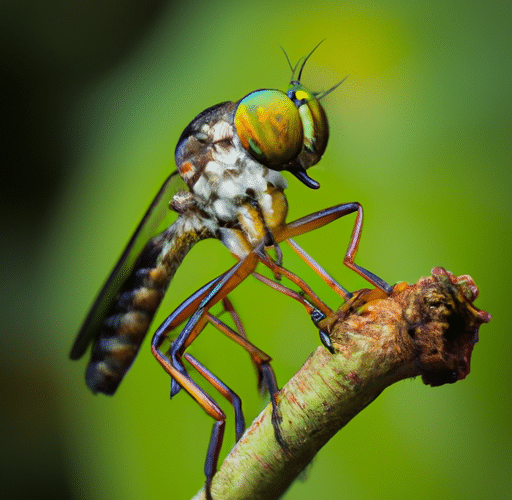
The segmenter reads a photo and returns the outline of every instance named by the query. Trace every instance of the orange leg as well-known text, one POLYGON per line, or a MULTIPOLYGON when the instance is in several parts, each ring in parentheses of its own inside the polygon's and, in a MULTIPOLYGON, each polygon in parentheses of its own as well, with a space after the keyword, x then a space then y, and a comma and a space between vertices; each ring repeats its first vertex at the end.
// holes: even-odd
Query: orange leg
MULTIPOLYGON (((195 316, 197 321, 194 326, 192 334, 188 336, 180 335, 182 339, 181 348, 177 349, 180 344, 177 338, 172 345, 174 353, 171 357, 180 357, 184 351, 200 333, 208 321, 222 332, 245 349, 249 354, 258 371, 259 385, 267 388, 271 394, 277 391, 275 377, 269 364, 272 358, 248 341, 240 319, 229 300, 224 296, 223 301, 225 309, 231 314, 240 333, 236 332, 216 317, 208 312, 209 307, 205 309, 202 317, 195 316)), ((162 324, 154 334, 152 342, 153 349, 158 350, 167 337, 167 333, 175 328, 189 317, 188 325, 193 318, 189 318, 200 308, 202 302, 207 300, 222 278, 226 280, 226 275, 231 274, 232 278, 237 276, 236 271, 243 267, 239 262, 231 270, 205 285, 177 308, 162 324)), ((170 396, 175 395, 179 390, 180 386, 174 378, 170 396)), ((225 288, 224 293, 229 292, 232 288, 225 288)), ((246 270, 246 275, 250 275, 249 266, 246 270)), ((219 301, 219 296, 210 306, 219 301)), ((251 267, 255 264, 253 256, 251 267)), ((244 276, 239 273, 238 279, 244 276)))
MULTIPOLYGON (((181 361, 181 357, 186 347, 200 334, 207 322, 211 322, 229 337, 247 350, 258 367, 265 385, 269 391, 273 407, 272 418, 277 440, 284 446, 284 442, 280 433, 279 423, 281 419, 277 406, 275 395, 278 390, 274 374, 269 364, 271 358, 266 354, 254 346, 243 336, 233 330, 209 313, 209 309, 215 304, 221 300, 242 281, 253 272, 259 260, 258 252, 251 252, 248 256, 222 275, 204 286, 174 311, 159 328, 152 339, 152 351, 154 355, 166 371, 172 377, 171 396, 175 395, 181 386, 193 397, 208 414, 217 420, 213 430, 205 468, 207 479, 206 483, 208 488, 215 471, 218 454, 222 443, 223 423, 223 415, 216 411, 217 407, 212 407, 213 400, 196 385, 186 371, 181 361), (185 327, 177 338, 171 345, 168 358, 161 353, 160 348, 163 342, 167 337, 167 333, 189 317, 185 327)), ((207 379, 215 386, 217 386, 213 376, 207 379)), ((201 373, 207 373, 205 367, 201 373)))
MULTIPOLYGON (((186 346, 190 345, 201 332, 209 319, 207 315, 211 307, 221 300, 248 276, 253 272, 258 262, 258 255, 254 252, 252 252, 225 273, 218 278, 210 282, 211 286, 203 293, 196 292, 196 296, 201 296, 199 303, 194 311, 190 316, 184 328, 172 344, 169 353, 172 365, 180 371, 182 366, 179 358, 183 352, 186 346)), ((164 328, 160 327, 155 334, 153 341, 161 343, 164 340, 159 340, 163 332, 170 330, 167 326, 164 328)), ((179 390, 179 385, 174 382, 171 387, 171 397, 175 395, 179 390)), ((172 317, 176 315, 176 310, 165 322, 177 326, 177 322, 172 317)), ((186 300, 178 309, 183 308, 189 310, 189 307, 183 306, 190 301, 186 300)), ((236 338, 243 339, 237 333, 236 338)), ((198 303, 194 300, 194 304, 198 303)))
POLYGON ((262 263, 272 270, 275 276, 285 277, 297 285, 305 293, 309 300, 309 301, 296 292, 292 296, 293 291, 271 280, 268 282, 263 279, 264 277, 257 273, 253 273, 260 281, 264 282, 273 288, 301 302, 306 308, 307 312, 311 315, 317 310, 326 316, 332 314, 332 310, 324 303, 302 279, 287 269, 270 259, 267 254, 262 252, 260 259, 262 263))
POLYGON ((230 314, 236 326, 236 329, 242 337, 247 338, 243 324, 239 316, 236 312, 231 302, 228 297, 224 297, 223 301, 223 306, 225 311, 230 314))
MULTIPOLYGON (((249 352, 251 358, 258 368, 271 394, 273 409, 272 419, 278 441, 285 446, 280 434, 279 425, 280 418, 275 399, 277 388, 274 375, 269 365, 270 357, 251 344, 246 337, 238 317, 226 297, 236 287, 251 274, 275 289, 301 302, 314 320, 317 314, 326 315, 333 313, 314 293, 305 282, 273 260, 266 254, 262 243, 253 251, 224 274, 204 286, 175 310, 156 332, 152 342, 152 352, 163 367, 172 378, 171 396, 177 393, 180 387, 184 388, 216 422, 213 429, 205 467, 207 495, 215 471, 224 431, 225 415, 215 402, 195 384, 186 371, 181 361, 183 355, 199 372, 227 398, 233 400, 233 393, 202 365, 184 351, 198 336, 209 321, 249 352), (276 282, 254 272, 259 261, 271 269, 277 280, 283 275, 300 287, 308 299, 276 282), (240 332, 236 332, 209 313, 210 308, 221 300, 232 316, 240 332), (166 333, 188 318, 186 325, 169 349, 169 359, 161 353, 160 347, 167 336, 166 333)), ((323 226, 345 215, 357 212, 356 220, 347 251, 344 258, 344 264, 375 286, 390 294, 393 288, 375 275, 354 262, 361 235, 363 215, 362 207, 356 202, 333 207, 307 216, 285 225, 273 235, 273 240, 266 243, 276 245, 281 242, 323 226)), ((292 241, 291 246, 326 282, 345 298, 349 297, 349 293, 340 286, 310 257, 292 241)), ((327 334, 321 332, 321 339, 327 347, 332 348, 327 334)))
POLYGON ((293 240, 291 238, 285 241, 301 259, 322 278, 323 281, 332 289, 346 301, 351 298, 352 294, 343 287, 320 266, 312 257, 293 240))
MULTIPOLYGON (((210 323, 227 336, 246 350, 249 354, 257 372, 258 380, 258 386, 259 390, 270 389, 264 385, 265 379, 263 365, 269 364, 272 358, 268 355, 249 342, 241 325, 242 329, 240 330, 243 334, 237 332, 221 321, 215 316, 210 313, 206 313, 210 323)), ((186 342, 184 345, 183 350, 187 348, 189 344, 186 342)))
MULTIPOLYGON (((349 243, 348 248, 343 261, 345 265, 361 276, 374 286, 381 289, 389 295, 392 291, 392 287, 380 278, 354 262, 354 259, 358 248, 362 230, 363 214, 363 209, 359 203, 355 202, 335 206, 312 214, 287 224, 273 235, 278 243, 321 227, 341 217, 352 213, 357 212, 356 220, 349 243)), ((316 272, 315 262, 311 259, 309 264, 316 272)), ((308 263, 308 257, 305 253, 301 257, 308 263)))
MULTIPOLYGON (((152 353, 165 370, 171 377, 172 381, 176 383, 186 391, 205 411, 209 415, 216 420, 212 430, 204 470, 206 477, 205 489, 207 498, 211 499, 210 487, 212 479, 217 467, 218 458, 222 444, 224 433, 226 416, 217 403, 190 378, 183 366, 177 368, 171 364, 168 358, 159 350, 163 342, 167 337, 166 333, 176 327, 192 314, 222 279, 223 275, 205 285, 177 308, 158 329, 152 340, 152 353)), ((238 396, 225 385, 194 358, 187 354, 186 359, 193 367, 220 391, 222 395, 232 402, 235 412, 237 439, 243 431, 244 424, 241 412, 241 404, 238 396)))
MULTIPOLYGON (((185 371, 177 370, 170 364, 168 359, 156 348, 152 345, 152 350, 153 354, 168 374, 179 383, 208 414, 216 420, 212 430, 205 465, 205 469, 206 480, 205 487, 207 494, 207 498, 211 498, 210 489, 212 479, 217 467, 217 463, 223 439, 226 416, 222 410, 213 399, 196 384, 192 380, 185 371)), ((207 380, 208 376, 202 373, 207 380)))
MULTIPOLYGON (((206 482, 205 487, 207 498, 211 498, 210 488, 212 479, 217 467, 218 459, 222 444, 224 435, 226 416, 214 400, 198 386, 188 377, 184 378, 182 373, 176 371, 162 355, 159 351, 152 352, 165 369, 172 377, 177 379, 182 386, 200 405, 206 412, 216 420, 212 430, 204 470, 206 477, 206 482)), ((187 361, 232 404, 235 412, 235 420, 236 440, 238 441, 242 435, 245 429, 245 423, 242 408, 241 400, 237 394, 233 391, 195 358, 187 353, 184 356, 187 361)))
MULTIPOLYGON (((214 316, 208 313, 208 317, 211 323, 230 338, 245 349, 249 354, 257 370, 258 376, 258 386, 261 391, 268 390, 272 405, 272 422, 276 438, 284 449, 286 445, 280 431, 280 423, 282 419, 277 405, 276 396, 278 389, 277 383, 274 372, 270 364, 272 358, 248 341, 246 337, 243 337, 229 327, 214 316)), ((184 350, 189 344, 186 342, 183 348, 184 350)))
MULTIPOLYGON (((273 407, 272 422, 279 422, 280 418, 275 399, 275 394, 278 390, 274 374, 269 364, 271 358, 238 334, 208 313, 209 309, 215 304, 221 300, 253 272, 260 258, 263 247, 262 243, 258 248, 252 252, 228 271, 212 282, 201 290, 208 288, 205 293, 196 292, 195 296, 203 298, 197 308, 191 316, 183 330, 172 344, 169 351, 170 361, 174 367, 186 374, 182 365, 180 358, 184 350, 200 333, 209 319, 232 339, 247 350, 255 363, 259 368, 264 385, 268 388, 273 407)), ((171 397, 175 395, 179 390, 180 385, 179 380, 173 379, 171 386, 171 397)), ((153 341, 160 344, 163 340, 158 340, 163 331, 168 331, 167 325, 164 329, 160 328, 155 334, 153 341)), ((276 437, 283 444, 279 429, 275 425, 276 437)), ((167 322, 171 325, 180 324, 168 318, 167 322)))
POLYGON ((245 422, 242 410, 242 403, 240 397, 203 365, 195 358, 187 352, 184 357, 212 386, 226 399, 230 402, 234 409, 235 415, 235 422, 236 442, 240 439, 245 429, 245 422))
MULTIPOLYGON (((276 289, 302 302, 316 323, 321 319, 332 312, 312 291, 304 281, 269 258, 263 249, 263 243, 257 248, 223 275, 204 287, 175 311, 155 334, 155 341, 165 332, 179 324, 176 318, 186 319, 189 314, 182 314, 181 310, 190 312, 197 306, 196 310, 191 314, 184 329, 173 343, 170 350, 171 363, 175 368, 184 372, 180 359, 186 347, 192 343, 202 330, 208 321, 216 322, 208 312, 213 305, 221 300, 250 274, 254 272, 257 262, 261 261, 271 269, 276 277, 284 275, 298 285, 309 297, 316 308, 312 308, 308 301, 295 292, 256 273, 257 278, 276 289)), ((286 225, 273 236, 275 244, 285 240, 323 226, 345 215, 357 212, 356 221, 344 260, 345 264, 373 284, 388 293, 392 292, 392 287, 376 276, 354 262, 361 235, 363 212, 359 203, 350 203, 333 207, 304 217, 286 225)), ((255 358, 252 344, 247 344, 245 347, 251 355, 256 365, 261 367, 259 359, 255 358)), ((177 394, 180 385, 178 380, 173 380, 171 395, 177 394)), ((303 258, 318 270, 319 266, 303 252, 303 258)), ((322 342, 331 349, 328 338, 321 333, 322 342)), ((235 333, 230 337, 234 340, 241 339, 240 335, 235 333)))

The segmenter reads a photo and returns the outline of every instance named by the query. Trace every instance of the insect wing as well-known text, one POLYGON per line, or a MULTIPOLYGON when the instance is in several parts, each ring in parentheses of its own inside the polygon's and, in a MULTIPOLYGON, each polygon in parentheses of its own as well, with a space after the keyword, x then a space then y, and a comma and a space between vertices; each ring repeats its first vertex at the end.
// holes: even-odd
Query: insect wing
POLYGON ((85 352, 90 342, 94 341, 100 333, 103 322, 115 302, 117 296, 124 283, 130 275, 139 256, 149 241, 171 224, 173 212, 169 209, 169 203, 178 191, 186 190, 186 186, 176 170, 165 181, 139 224, 106 282, 97 297, 83 324, 73 345, 70 355, 71 359, 79 359, 85 352))

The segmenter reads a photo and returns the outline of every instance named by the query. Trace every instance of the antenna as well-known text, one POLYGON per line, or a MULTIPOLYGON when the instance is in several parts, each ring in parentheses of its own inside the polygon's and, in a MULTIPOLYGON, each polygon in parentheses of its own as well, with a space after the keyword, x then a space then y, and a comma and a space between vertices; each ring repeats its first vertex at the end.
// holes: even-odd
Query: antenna
POLYGON ((319 100, 321 99, 330 93, 343 83, 348 77, 350 75, 347 75, 339 82, 329 89, 314 95, 319 100))
POLYGON ((304 59, 299 72, 297 80, 299 83, 301 78, 302 72, 306 63, 309 58, 318 47, 322 44, 325 39, 323 39, 316 45, 304 59))
POLYGON ((301 57, 298 62, 293 67, 290 61, 289 57, 285 50, 282 46, 280 46, 285 56, 289 66, 292 72, 291 79, 293 82, 294 75, 297 67, 302 59, 301 57))

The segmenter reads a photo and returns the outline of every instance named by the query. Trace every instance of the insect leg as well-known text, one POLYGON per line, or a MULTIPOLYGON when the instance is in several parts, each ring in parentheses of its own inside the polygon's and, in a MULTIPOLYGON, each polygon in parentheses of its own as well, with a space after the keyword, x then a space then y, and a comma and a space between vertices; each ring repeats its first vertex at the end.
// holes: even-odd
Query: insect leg
MULTIPOLYGON (((199 306, 191 315, 185 327, 170 347, 169 352, 170 362, 175 370, 180 372, 183 376, 188 377, 180 359, 184 349, 190 345, 200 333, 208 321, 212 321, 214 317, 208 314, 211 307, 225 297, 254 271, 263 251, 263 244, 260 244, 257 248, 225 273, 208 284, 193 295, 198 299, 186 301, 187 305, 192 303, 197 304, 197 300, 201 300, 199 306)), ((273 409, 272 416, 276 438, 281 445, 285 447, 284 441, 281 435, 279 424, 281 418, 275 397, 277 386, 274 375, 266 359, 271 360, 265 353, 256 348, 236 332, 232 331, 231 338, 245 348, 250 353, 261 356, 264 362, 261 364, 263 381, 269 390, 273 409)), ((178 379, 174 378, 171 385, 171 397, 177 393, 181 384, 178 379)), ((179 313, 173 313, 166 323, 170 325, 178 325, 179 321, 174 321, 171 317, 179 317, 179 313)), ((182 305, 179 309, 190 310, 182 305)), ((161 330, 168 330, 168 325, 161 330)))
POLYGON ((236 326, 237 331, 242 337, 247 338, 243 324, 238 314, 235 310, 233 305, 227 296, 222 300, 224 309, 232 318, 236 326))
POLYGON ((152 341, 152 348, 158 349, 167 338, 166 334, 174 329, 194 312, 202 301, 214 287, 217 282, 221 279, 223 275, 221 275, 203 286, 187 299, 173 311, 159 327, 153 336, 152 341))
MULTIPOLYGON (((153 354, 158 350, 167 338, 167 333, 171 331, 188 318, 189 318, 198 307, 201 302, 211 291, 215 286, 216 283, 221 279, 223 275, 221 275, 203 286, 176 308, 157 329, 152 338, 152 350, 153 354)), ((180 386, 175 379, 171 377, 171 394, 173 395, 179 391, 180 386)))
MULTIPOLYGON (((221 275, 207 284, 197 291, 177 308, 160 326, 155 333, 152 341, 154 346, 159 347, 167 337, 167 333, 174 329, 181 323, 192 315, 195 310, 197 310, 202 300, 209 294, 216 284, 225 275, 221 275)), ((236 333, 210 313, 207 313, 207 317, 210 322, 224 333, 244 347, 248 352, 258 371, 259 387, 264 379, 262 369, 262 364, 271 362, 271 357, 248 342, 237 341, 246 337, 243 326, 230 301, 225 296, 223 302, 226 309, 233 317, 236 325, 241 334, 236 333)), ((183 354, 184 351, 197 335, 186 338, 180 350, 179 355, 183 354)), ((174 396, 179 391, 180 387, 173 378, 172 380, 171 394, 174 396)), ((177 363, 181 366, 181 362, 177 359, 177 363)), ((173 343, 176 349, 177 344, 173 343)))
MULTIPOLYGON (((271 392, 271 387, 267 386, 265 376, 265 370, 272 370, 269 364, 272 359, 269 355, 262 351, 251 343, 244 334, 243 336, 218 319, 218 318, 209 313, 207 315, 210 323, 248 352, 255 367, 258 375, 258 386, 260 390, 265 387, 271 392)), ((189 345, 185 344, 184 349, 189 345)))
MULTIPOLYGON (((228 298, 224 297, 223 302, 224 308, 232 317, 235 323, 238 332, 232 329, 211 313, 207 312, 207 317, 210 323, 231 339, 243 347, 249 354, 258 374, 258 388, 266 387, 272 394, 272 388, 276 384, 270 385, 266 384, 265 380, 269 379, 267 373, 272 370, 269 364, 272 359, 269 355, 259 349, 247 340, 244 328, 240 318, 228 298)), ((183 320, 175 311, 162 325, 155 334, 155 337, 159 337, 173 328, 183 320)), ((193 339, 189 337, 184 343, 180 352, 180 356, 190 344, 193 339)), ((184 304, 190 302, 192 298, 196 296, 201 297, 200 291, 212 285, 212 281, 185 302, 184 304)), ((176 310, 178 311, 183 308, 183 304, 176 310)))
POLYGON ((235 421, 236 441, 238 441, 242 435, 245 429, 245 421, 242 409, 242 403, 240 397, 194 357, 187 353, 183 355, 187 361, 219 392, 220 392, 222 396, 230 402, 234 409, 235 417, 235 421))
POLYGON ((287 447, 280 430, 280 423, 282 419, 277 405, 276 394, 279 390, 277 384, 275 374, 270 364, 272 358, 248 341, 247 338, 242 336, 208 312, 208 318, 212 324, 247 351, 257 369, 258 375, 258 386, 260 390, 265 387, 268 391, 270 396, 272 407, 272 414, 271 418, 276 438, 279 443, 283 448, 287 447))
MULTIPOLYGON (((213 285, 202 299, 199 305, 190 317, 184 328, 172 344, 169 351, 171 362, 175 368, 179 370, 183 369, 179 358, 183 350, 185 345, 189 345, 200 333, 208 320, 207 313, 212 306, 221 300, 248 276, 252 273, 256 266, 258 261, 258 255, 254 252, 252 252, 221 276, 211 282, 213 285)), ((175 383, 171 388, 171 397, 176 394, 179 390, 175 383)))
POLYGON ((352 294, 342 286, 331 276, 301 247, 293 240, 291 238, 285 241, 303 261, 320 276, 325 283, 346 301, 352 297, 352 294))
MULTIPOLYGON (((206 489, 207 498, 211 498, 210 488, 212 479, 217 467, 218 457, 221 449, 224 433, 226 416, 222 410, 213 399, 196 384, 184 370, 177 370, 153 343, 152 348, 152 353, 162 366, 166 372, 184 388, 189 394, 205 411, 209 415, 215 419, 216 421, 213 427, 208 448, 204 471, 206 476, 205 491, 206 489)), ((224 395, 228 393, 223 388, 227 388, 220 380, 212 376, 219 384, 214 383, 208 376, 209 372, 206 376, 198 369, 193 360, 191 364, 217 388, 224 395)))
MULTIPOLYGON (((227 296, 222 300, 224 311, 226 312, 231 316, 233 321, 235 325, 235 331, 241 336, 246 339, 248 339, 243 324, 239 315, 235 310, 233 305, 227 296)), ((261 366, 262 361, 261 354, 254 356, 252 352, 248 351, 252 362, 256 370, 258 379, 258 387, 261 392, 263 392, 265 387, 263 383, 263 377, 262 373, 261 366)), ((260 351, 268 358, 268 362, 271 361, 271 357, 260 351)), ((219 330, 220 328, 213 323, 219 330)), ((214 318, 217 320, 219 318, 214 318)))
POLYGON ((225 422, 216 422, 213 427, 211 436, 204 468, 204 472, 206 477, 205 488, 205 495, 207 500, 212 500, 211 491, 211 484, 215 473, 217 469, 217 465, 223 439, 225 427, 225 422))
POLYGON ((335 206, 309 215, 288 224, 274 235, 277 242, 284 241, 288 239, 321 227, 339 218, 352 213, 357 212, 356 221, 353 229, 348 248, 343 261, 345 265, 354 271, 376 287, 381 289, 387 294, 392 293, 392 287, 380 278, 364 268, 356 264, 354 260, 358 247, 361 235, 363 218, 363 211, 362 207, 359 203, 355 202, 335 206))
POLYGON ((302 288, 304 285, 303 291, 309 295, 309 299, 316 303, 317 307, 313 307, 304 297, 303 295, 268 278, 257 273, 253 273, 254 276, 261 281, 274 289, 300 302, 305 307, 313 322, 319 329, 320 340, 331 353, 335 353, 329 336, 318 323, 333 313, 324 303, 319 300, 309 287, 302 280, 286 269, 282 268, 286 273, 286 276, 297 284, 302 288), (297 278, 296 282, 292 277, 297 278))
MULTIPOLYGON (((307 301, 303 296, 285 287, 279 286, 280 284, 270 280, 260 279, 265 278, 260 275, 256 277, 273 288, 301 302, 306 308, 309 314, 312 314, 314 309, 310 306, 313 304, 317 310, 326 316, 332 314, 332 310, 317 296, 305 281, 287 269, 270 259, 265 253, 261 258, 261 262, 272 270, 275 275, 283 276, 287 278, 298 286, 308 298, 307 301), (293 294, 288 293, 293 292, 293 294)), ((259 273, 252 273, 255 275, 259 273)))

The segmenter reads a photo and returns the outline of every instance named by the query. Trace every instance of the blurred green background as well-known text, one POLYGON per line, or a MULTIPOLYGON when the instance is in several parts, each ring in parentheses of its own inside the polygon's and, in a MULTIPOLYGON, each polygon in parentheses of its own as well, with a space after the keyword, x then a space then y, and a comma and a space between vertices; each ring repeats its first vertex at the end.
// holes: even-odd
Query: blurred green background
MULTIPOLYGON (((304 69, 303 82, 314 90, 325 90, 348 74, 347 81, 323 101, 331 123, 331 140, 323 160, 310 173, 323 187, 312 192, 289 176, 290 220, 341 202, 360 201, 366 209, 365 226, 357 261, 390 282, 416 280, 440 265, 457 274, 471 273, 482 293, 475 305, 493 314, 492 323, 482 326, 469 377, 461 383, 430 389, 417 379, 392 386, 330 442, 284 497, 288 499, 421 499, 512 498, 512 467, 509 299, 511 277, 512 203, 511 2, 431 1, 277 2, 191 1, 180 4, 148 0, 137 2, 3 2, 0 9, 2 131, 2 288, 1 381, 2 454, 0 498, 188 499, 203 485, 203 463, 212 420, 184 393, 169 402, 169 379, 150 355, 148 340, 115 397, 93 396, 82 381, 85 363, 68 360, 70 345, 94 297, 163 179, 174 168, 173 149, 184 126, 204 108, 225 100, 236 100, 257 87, 286 88, 290 74, 279 44, 294 62, 327 36, 304 69)), ((318 335, 301 307, 250 278, 232 296, 252 341, 274 357, 273 367, 282 386, 318 345, 318 335)), ((267 402, 257 395, 254 373, 247 356, 212 329, 194 344, 192 352, 241 394, 248 423, 267 402)), ((154 326, 191 292, 232 264, 230 255, 217 241, 199 243, 178 272, 154 326)), ((354 219, 340 221, 299 241, 349 289, 365 287, 365 282, 340 264, 354 219)), ((298 271, 333 308, 340 300, 286 252, 285 264, 298 271)), ((229 416, 223 457, 234 443, 232 410, 221 402, 229 416)))

